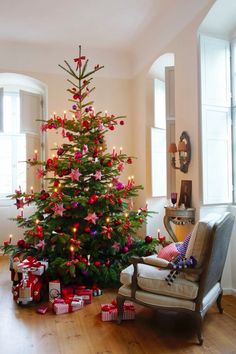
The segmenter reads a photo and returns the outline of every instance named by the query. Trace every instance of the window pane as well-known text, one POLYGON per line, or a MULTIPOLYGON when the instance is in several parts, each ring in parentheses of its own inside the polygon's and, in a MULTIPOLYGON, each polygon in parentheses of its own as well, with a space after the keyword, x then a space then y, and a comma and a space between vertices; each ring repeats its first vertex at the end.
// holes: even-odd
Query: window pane
POLYGON ((166 129, 166 114, 165 105, 166 107, 165 98, 165 84, 164 82, 157 79, 155 79, 155 127, 157 128, 166 129))
POLYGON ((1 135, 0 140, 0 159, 1 163, 0 176, 0 196, 9 195, 12 191, 12 149, 11 138, 3 137, 1 135))
POLYGON ((16 143, 17 149, 16 154, 17 158, 16 167, 16 185, 15 187, 21 186, 21 188, 24 192, 26 189, 26 143, 26 139, 25 135, 22 135, 17 138, 17 145, 16 143))
POLYGON ((167 183, 166 160, 166 132, 167 131, 155 128, 152 128, 151 133, 151 144, 152 152, 151 150, 152 160, 152 196, 160 197, 167 195, 167 183))
POLYGON ((19 131, 20 122, 19 111, 19 94, 17 93, 6 93, 4 94, 3 103, 3 122, 4 132, 7 133, 18 133, 19 131))

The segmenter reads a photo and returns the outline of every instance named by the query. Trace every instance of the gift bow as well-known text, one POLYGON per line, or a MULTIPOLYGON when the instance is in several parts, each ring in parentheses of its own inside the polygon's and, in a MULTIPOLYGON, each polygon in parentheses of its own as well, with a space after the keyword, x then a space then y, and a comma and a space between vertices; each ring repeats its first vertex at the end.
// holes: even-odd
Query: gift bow
POLYGON ((39 267, 43 264, 41 262, 37 261, 34 257, 30 256, 29 256, 19 264, 19 267, 25 267, 29 268, 34 267, 39 267))

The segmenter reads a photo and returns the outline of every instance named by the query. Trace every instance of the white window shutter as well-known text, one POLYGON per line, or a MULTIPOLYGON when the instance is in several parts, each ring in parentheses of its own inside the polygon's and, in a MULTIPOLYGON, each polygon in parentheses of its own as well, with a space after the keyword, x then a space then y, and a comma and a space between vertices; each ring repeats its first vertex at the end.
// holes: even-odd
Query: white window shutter
POLYGON ((202 113, 202 162, 203 184, 203 204, 211 204, 232 203, 232 166, 231 131, 231 104, 230 81, 230 47, 228 41, 202 36, 200 39, 201 61, 201 91, 202 113))
POLYGON ((232 202, 232 172, 231 149, 231 125, 230 108, 224 108, 208 106, 203 106, 203 135, 203 154, 202 152, 203 161, 204 201, 203 199, 204 204, 209 204, 228 203, 232 202))
POLYGON ((32 133, 39 134, 40 124, 40 122, 36 120, 42 119, 42 118, 41 95, 25 91, 20 90, 20 114, 21 118, 20 127, 20 132, 23 133, 32 133))
POLYGON ((0 88, 0 132, 3 132, 3 88, 0 88))
POLYGON ((230 82, 230 45, 228 41, 220 39, 209 37, 201 36, 201 59, 202 99, 202 104, 227 107, 230 107, 231 103, 230 82))
POLYGON ((165 74, 166 94, 166 115, 167 119, 175 119, 175 75, 174 66, 170 66, 165 68, 165 74))

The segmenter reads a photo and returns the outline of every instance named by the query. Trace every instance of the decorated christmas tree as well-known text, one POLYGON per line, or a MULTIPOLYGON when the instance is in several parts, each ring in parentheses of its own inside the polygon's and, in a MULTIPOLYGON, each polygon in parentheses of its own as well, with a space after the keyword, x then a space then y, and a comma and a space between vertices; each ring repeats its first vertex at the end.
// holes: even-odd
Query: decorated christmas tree
POLYGON ((109 286, 118 282, 120 270, 126 266, 131 255, 145 255, 153 253, 158 240, 148 236, 144 239, 136 238, 137 231, 147 220, 149 213, 146 206, 135 211, 133 204, 133 199, 143 187, 135 184, 133 177, 129 177, 125 183, 120 180, 120 176, 127 164, 132 164, 133 158, 120 151, 113 150, 108 153, 106 145, 105 136, 108 131, 115 132, 117 125, 124 125, 124 117, 95 111, 90 97, 94 87, 90 87, 92 80, 92 75, 103 67, 97 65, 92 69, 88 69, 88 61, 81 53, 80 47, 79 57, 74 59, 75 69, 66 60, 61 68, 70 76, 68 78, 71 110, 61 116, 55 114, 48 120, 42 122, 42 130, 43 134, 51 130, 57 130, 62 135, 63 143, 54 150, 55 156, 44 161, 39 161, 37 156, 26 162, 32 166, 36 166, 38 177, 44 186, 41 191, 28 193, 22 192, 19 187, 11 197, 15 199, 17 208, 21 210, 31 204, 35 206, 33 214, 26 218, 23 212, 16 218, 19 227, 25 228, 24 237, 14 245, 6 241, 3 247, 4 251, 13 255, 20 254, 23 259, 31 255, 37 260, 47 260, 49 265, 46 275, 48 280, 60 279, 62 283, 97 284, 101 286, 109 286))

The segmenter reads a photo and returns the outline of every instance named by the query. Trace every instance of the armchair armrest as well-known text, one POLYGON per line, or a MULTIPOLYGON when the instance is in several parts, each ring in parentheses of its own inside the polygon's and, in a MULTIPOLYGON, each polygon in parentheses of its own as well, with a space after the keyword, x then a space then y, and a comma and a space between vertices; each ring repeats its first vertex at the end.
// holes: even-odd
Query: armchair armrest
POLYGON ((134 269, 132 277, 131 288, 131 293, 133 298, 135 298, 135 293, 138 287, 137 285, 138 269, 138 264, 145 264, 149 265, 163 268, 168 269, 173 269, 173 267, 171 263, 170 262, 163 259, 159 258, 155 255, 150 256, 144 257, 132 256, 130 259, 130 263, 133 264, 134 269))

